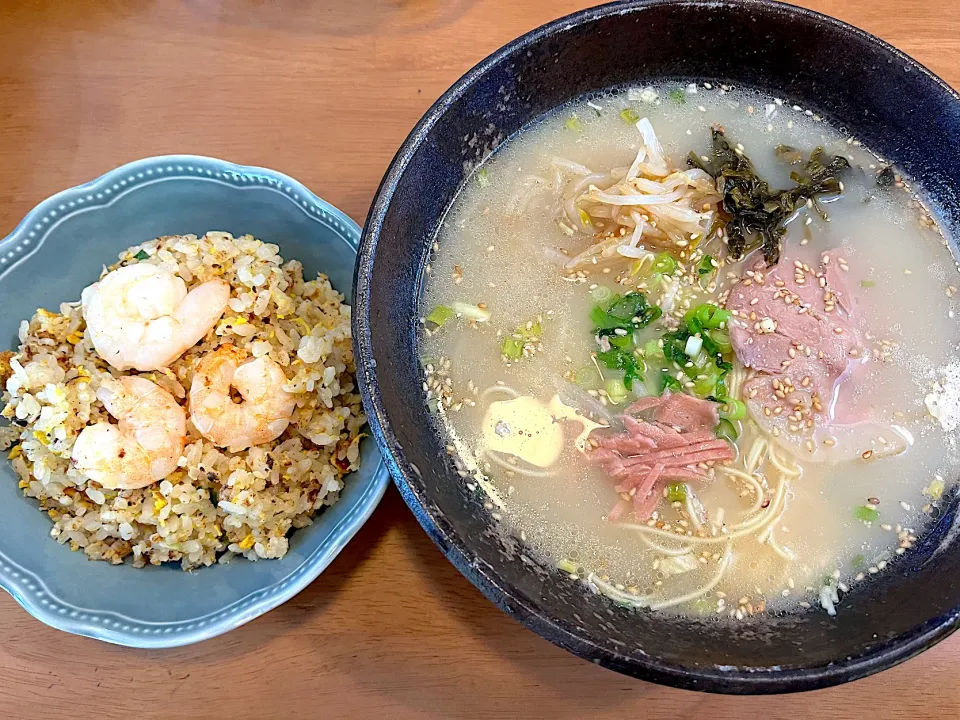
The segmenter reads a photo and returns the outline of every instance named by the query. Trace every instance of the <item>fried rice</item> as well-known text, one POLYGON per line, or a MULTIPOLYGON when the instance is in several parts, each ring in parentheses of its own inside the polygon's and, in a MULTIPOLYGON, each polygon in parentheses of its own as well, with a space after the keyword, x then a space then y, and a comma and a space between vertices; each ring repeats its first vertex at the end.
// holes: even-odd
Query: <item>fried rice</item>
POLYGON ((163 370, 139 374, 170 392, 185 407, 196 363, 207 353, 226 343, 245 349, 254 357, 268 356, 283 367, 288 380, 284 388, 298 397, 289 428, 277 440, 236 453, 226 452, 203 438, 188 420, 186 444, 177 470, 160 482, 139 490, 107 490, 79 472, 70 460, 74 442, 86 425, 112 420, 95 393, 108 378, 138 373, 114 371, 96 352, 85 326, 79 302, 64 302, 55 313, 41 308, 19 327, 20 350, 0 356, 0 375, 5 383, 2 416, 11 422, 0 434, 24 495, 37 501, 53 522, 50 536, 93 559, 121 563, 129 557, 135 567, 176 561, 185 571, 242 556, 251 560, 282 557, 287 551, 290 532, 310 524, 316 512, 337 502, 345 475, 359 467, 359 443, 365 421, 355 384, 349 307, 324 275, 305 281, 301 264, 295 260, 284 262, 277 247, 248 235, 236 238, 225 232, 164 237, 127 249, 111 269, 140 262, 156 264, 179 275, 189 288, 218 277, 232 285, 228 310, 204 339, 163 370))

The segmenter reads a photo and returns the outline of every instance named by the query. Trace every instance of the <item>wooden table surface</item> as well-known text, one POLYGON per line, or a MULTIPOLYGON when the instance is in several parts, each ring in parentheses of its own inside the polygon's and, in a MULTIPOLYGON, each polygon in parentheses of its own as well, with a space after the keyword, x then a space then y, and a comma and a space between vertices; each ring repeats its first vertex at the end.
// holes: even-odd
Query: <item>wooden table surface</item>
MULTIPOLYGON (((578 0, 81 0, 0 0, 0 235, 9 231, 34 204, 51 194, 136 158, 163 153, 198 153, 277 169, 295 177, 362 223, 382 173, 410 128, 433 101, 469 67, 500 45, 535 26, 583 6, 578 0)), ((8 596, 0 592, 0 718, 245 717, 403 718, 664 717, 778 717, 883 718, 960 717, 960 634, 895 669, 841 688, 777 698, 730 698, 679 691, 633 680, 581 661, 534 635, 494 608, 442 557, 391 487, 372 519, 323 575, 289 603, 225 636, 179 650, 139 652, 57 632, 34 620, 8 596)), ((942 0, 811 0, 801 3, 858 25, 909 53, 955 86, 960 88, 960 8, 942 0)))

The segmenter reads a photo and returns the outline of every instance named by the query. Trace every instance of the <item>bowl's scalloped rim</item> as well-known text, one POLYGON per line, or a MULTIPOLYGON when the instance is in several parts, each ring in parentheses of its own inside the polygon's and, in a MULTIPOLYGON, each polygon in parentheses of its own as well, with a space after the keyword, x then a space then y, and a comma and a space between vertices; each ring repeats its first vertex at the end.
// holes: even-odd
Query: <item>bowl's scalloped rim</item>
MULTIPOLYGON (((53 628, 119 645, 140 648, 169 648, 195 643, 230 631, 291 599, 324 571, 371 515, 386 491, 390 476, 379 453, 363 493, 354 499, 353 507, 332 528, 324 528, 329 535, 302 562, 282 578, 245 595, 212 613, 174 622, 146 622, 111 610, 100 611, 77 606, 51 593, 39 575, 16 562, 0 549, 0 584, 30 615, 53 628)), ((108 205, 126 193, 158 180, 195 178, 228 183, 233 187, 270 187, 285 196, 305 214, 330 229, 356 254, 361 231, 354 220, 289 176, 271 169, 241 165, 211 157, 194 155, 162 155, 140 159, 111 170, 93 180, 55 193, 35 206, 0 243, 0 279, 41 248, 51 229, 75 214, 108 205)), ((323 514, 311 526, 321 530, 323 514)))
MULTIPOLYGON (((482 560, 469 555, 444 517, 430 509, 430 502, 410 480, 413 474, 392 431, 380 393, 376 365, 358 361, 358 381, 370 427, 401 496, 428 535, 450 561, 491 602, 532 631, 576 655, 625 674, 677 688, 728 694, 768 694, 821 689, 862 678, 904 662, 952 634, 960 625, 960 606, 955 607, 855 658, 848 658, 826 665, 796 669, 736 666, 713 666, 691 669, 648 657, 627 659, 584 639, 556 622, 528 599, 509 593, 482 560)), ((774 11, 838 28, 871 44, 905 64, 960 103, 960 94, 932 71, 891 44, 862 29, 831 16, 776 0, 616 0, 565 15, 528 31, 492 52, 456 80, 430 107, 411 130, 392 159, 373 198, 360 244, 354 288, 354 337, 360 359, 373 354, 368 301, 370 279, 380 233, 397 185, 412 158, 446 108, 461 98, 482 75, 540 39, 609 15, 629 15, 654 6, 671 4, 736 6, 743 10, 774 11)))

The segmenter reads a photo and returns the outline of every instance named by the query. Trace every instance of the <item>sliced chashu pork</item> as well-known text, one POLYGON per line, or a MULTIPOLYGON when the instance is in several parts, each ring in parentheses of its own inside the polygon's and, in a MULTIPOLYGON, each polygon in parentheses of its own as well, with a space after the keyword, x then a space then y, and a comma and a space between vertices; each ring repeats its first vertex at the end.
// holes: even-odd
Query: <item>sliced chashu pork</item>
POLYGON ((726 306, 731 313, 730 336, 737 358, 758 373, 744 384, 743 392, 751 415, 785 447, 807 459, 834 462, 860 455, 882 436, 890 452, 905 450, 907 439, 889 425, 872 420, 870 409, 853 407, 845 400, 844 386, 857 376, 869 354, 865 349, 854 297, 846 281, 844 266, 825 252, 815 266, 787 257, 770 270, 760 261, 730 290, 726 306))
MULTIPOLYGON (((670 480, 705 480, 709 478, 709 466, 716 462, 729 462, 735 455, 733 448, 725 441, 715 437, 713 431, 718 421, 717 404, 682 394, 672 394, 668 391, 661 397, 642 399, 628 408, 622 418, 624 431, 616 434, 597 434, 593 436, 594 449, 587 456, 617 482, 614 490, 631 500, 635 517, 640 521, 649 518, 661 498, 663 486, 670 480), (649 413, 648 420, 637 417, 649 413)), ((626 502, 619 502, 606 518, 612 522, 621 518, 628 506, 626 502)))

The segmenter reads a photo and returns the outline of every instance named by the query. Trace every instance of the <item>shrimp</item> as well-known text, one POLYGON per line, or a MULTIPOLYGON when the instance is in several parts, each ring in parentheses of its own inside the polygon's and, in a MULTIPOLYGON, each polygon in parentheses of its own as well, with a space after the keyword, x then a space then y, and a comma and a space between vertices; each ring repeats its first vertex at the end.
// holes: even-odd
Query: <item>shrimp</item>
POLYGON ((171 394, 145 378, 130 375, 104 385, 97 390, 97 396, 118 423, 101 422, 85 427, 76 439, 72 453, 72 460, 78 470, 107 489, 139 489, 160 481, 176 469, 184 447, 186 432, 186 413, 171 394))
POLYGON ((184 280, 172 272, 148 263, 138 263, 113 270, 96 283, 84 289, 81 296, 83 314, 94 346, 102 358, 117 370, 135 369, 143 372, 167 367, 201 339, 219 320, 226 308, 230 297, 230 285, 219 278, 203 283, 187 292, 184 280))
POLYGON ((283 367, 267 357, 247 360, 247 352, 232 345, 224 345, 207 355, 199 362, 191 384, 189 403, 191 421, 199 433, 216 445, 235 452, 274 440, 286 430, 296 404, 296 396, 282 389, 287 380, 283 367), (231 398, 231 388, 237 391, 243 400, 238 403, 231 398))

